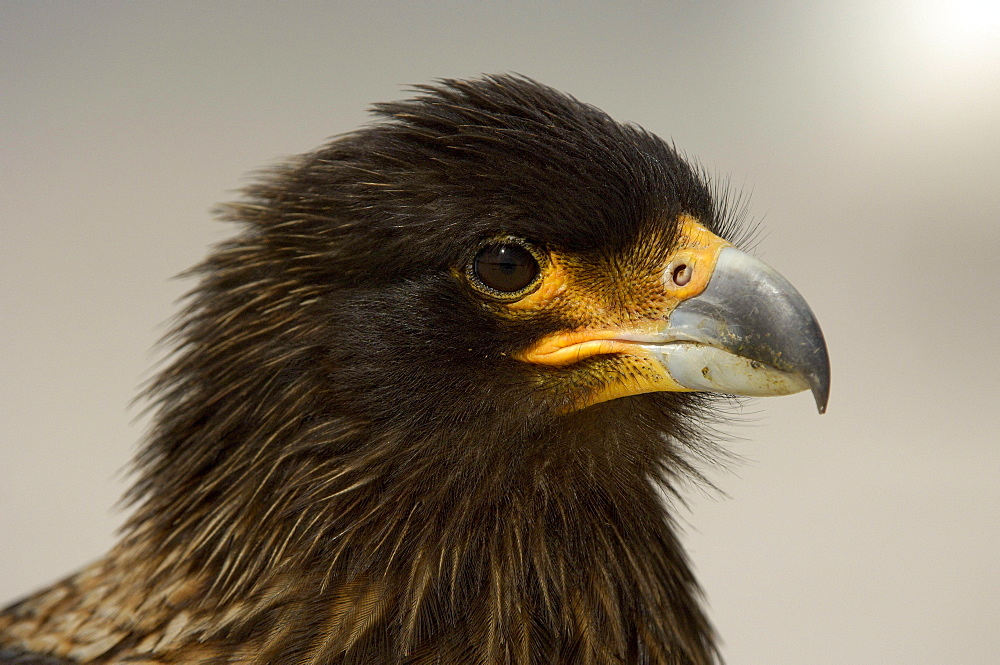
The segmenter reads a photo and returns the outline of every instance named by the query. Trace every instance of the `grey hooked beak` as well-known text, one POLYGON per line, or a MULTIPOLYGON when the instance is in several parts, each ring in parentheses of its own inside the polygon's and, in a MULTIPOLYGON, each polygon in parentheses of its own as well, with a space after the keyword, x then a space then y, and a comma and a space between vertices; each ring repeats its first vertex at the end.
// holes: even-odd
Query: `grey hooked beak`
POLYGON ((825 413, 829 395, 830 371, 828 355, 822 331, 806 301, 788 281, 767 264, 729 245, 722 249, 707 287, 698 295, 682 302, 670 314, 665 326, 655 334, 655 341, 648 334, 640 343, 677 383, 691 390, 751 396, 785 395, 811 389, 820 413, 825 413))

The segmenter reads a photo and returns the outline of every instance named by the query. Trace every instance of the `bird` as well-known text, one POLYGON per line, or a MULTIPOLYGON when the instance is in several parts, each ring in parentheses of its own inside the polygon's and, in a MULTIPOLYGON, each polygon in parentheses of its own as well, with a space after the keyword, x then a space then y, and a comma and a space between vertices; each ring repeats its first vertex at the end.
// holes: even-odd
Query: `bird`
POLYGON ((707 665, 721 661, 717 639, 681 539, 676 512, 685 485, 704 481, 701 469, 726 459, 716 429, 747 397, 811 392, 821 413, 829 401, 830 365, 822 330, 806 301, 782 275, 750 253, 746 218, 702 167, 657 136, 521 74, 499 74, 418 84, 404 100, 373 105, 371 123, 261 172, 236 201, 216 211, 237 230, 187 275, 196 282, 168 337, 174 352, 147 391, 155 418, 134 459, 129 514, 116 545, 96 562, 0 611, 0 663, 25 665, 210 663, 299 665, 562 664, 707 665))

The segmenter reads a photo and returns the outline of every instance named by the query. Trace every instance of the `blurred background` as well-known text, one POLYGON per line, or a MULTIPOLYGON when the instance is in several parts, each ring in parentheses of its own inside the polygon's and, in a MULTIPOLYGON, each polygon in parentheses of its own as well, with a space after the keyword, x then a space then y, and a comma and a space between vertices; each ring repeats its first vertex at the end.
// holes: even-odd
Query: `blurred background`
POLYGON ((764 226, 756 253, 784 273, 807 298, 824 327, 834 366, 829 414, 817 417, 810 395, 751 402, 728 447, 747 461, 711 475, 722 492, 690 489, 691 509, 680 508, 689 549, 730 664, 995 664, 1000 643, 1000 224, 1000 5, 993 1, 698 3, 367 2, 361 3, 1 3, 0 8, 0 339, 0 604, 54 581, 107 550, 124 515, 113 507, 127 484, 126 466, 149 421, 132 401, 163 351, 154 348, 190 282, 174 278, 232 232, 208 211, 248 182, 247 173, 366 123, 369 103, 406 97, 408 84, 508 70, 528 75, 663 136, 750 197, 750 214, 764 226))

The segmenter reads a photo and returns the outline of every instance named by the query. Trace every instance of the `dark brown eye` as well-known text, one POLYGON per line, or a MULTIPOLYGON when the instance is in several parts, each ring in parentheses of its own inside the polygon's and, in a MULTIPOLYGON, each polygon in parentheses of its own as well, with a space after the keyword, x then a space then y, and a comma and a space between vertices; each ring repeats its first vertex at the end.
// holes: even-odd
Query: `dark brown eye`
POLYGON ((503 294, 516 294, 532 284, 539 274, 539 264, 532 252, 522 245, 512 242, 504 242, 484 246, 475 257, 472 267, 473 276, 488 289, 503 294))

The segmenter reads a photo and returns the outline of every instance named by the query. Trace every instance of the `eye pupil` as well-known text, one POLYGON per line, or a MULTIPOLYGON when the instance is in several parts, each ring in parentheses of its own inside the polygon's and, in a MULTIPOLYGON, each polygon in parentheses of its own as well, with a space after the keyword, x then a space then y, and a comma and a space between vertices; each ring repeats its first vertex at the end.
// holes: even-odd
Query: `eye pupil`
POLYGON ((515 293, 529 286, 535 279, 539 272, 538 262, 529 250, 517 243, 499 243, 484 247, 477 255, 473 264, 473 271, 477 279, 488 288, 505 293, 515 293))

